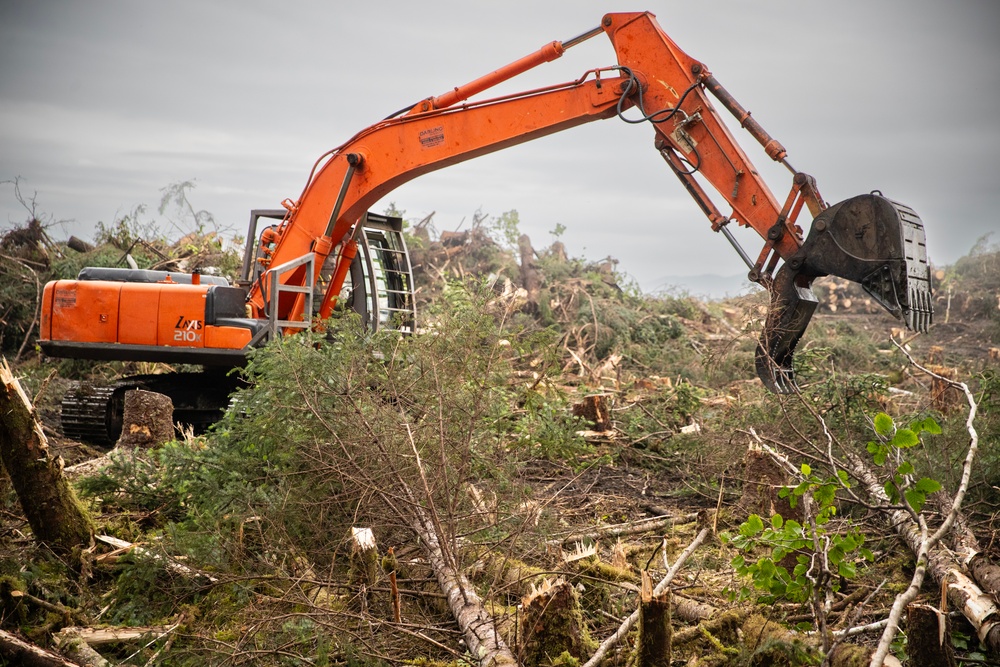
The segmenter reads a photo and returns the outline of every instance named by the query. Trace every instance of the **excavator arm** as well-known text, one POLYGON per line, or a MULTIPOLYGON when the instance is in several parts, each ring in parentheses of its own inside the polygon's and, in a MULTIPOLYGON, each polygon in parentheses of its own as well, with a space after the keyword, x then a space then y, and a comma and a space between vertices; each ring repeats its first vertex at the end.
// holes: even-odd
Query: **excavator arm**
MULTIPOLYGON (((794 390, 791 356, 817 304, 809 287, 815 278, 832 273, 860 283, 895 315, 917 330, 926 330, 931 318, 929 270, 921 221, 912 210, 873 193, 828 207, 821 197, 813 178, 792 168, 785 151, 719 83, 704 64, 688 56, 664 33, 651 13, 606 14, 599 27, 566 42, 556 42, 468 84, 423 101, 365 129, 318 160, 298 201, 285 201, 288 213, 270 240, 275 244, 263 267, 286 265, 312 252, 319 266, 335 250, 338 262, 319 311, 326 318, 340 292, 366 210, 396 187, 425 173, 596 120, 618 117, 632 123, 650 123, 655 132, 654 145, 708 218, 714 230, 722 232, 747 263, 750 278, 771 290, 772 304, 757 353, 758 374, 768 387, 781 393, 794 390), (570 47, 603 33, 610 39, 617 55, 618 65, 586 72, 579 80, 511 95, 469 102, 470 98, 526 70, 561 56, 570 47), (767 156, 789 168, 791 184, 783 202, 776 198, 720 117, 710 93, 762 147, 767 156), (755 258, 742 249, 727 227, 731 221, 753 228, 765 243, 755 258), (816 221, 807 239, 796 221, 804 205, 816 221), (725 213, 719 210, 701 185, 704 180, 726 201, 725 213)), ((257 318, 276 310, 281 320, 303 319, 306 298, 292 290, 272 294, 266 281, 257 281, 247 298, 257 318)), ((304 266, 281 275, 282 285, 309 286, 315 279, 304 266)))

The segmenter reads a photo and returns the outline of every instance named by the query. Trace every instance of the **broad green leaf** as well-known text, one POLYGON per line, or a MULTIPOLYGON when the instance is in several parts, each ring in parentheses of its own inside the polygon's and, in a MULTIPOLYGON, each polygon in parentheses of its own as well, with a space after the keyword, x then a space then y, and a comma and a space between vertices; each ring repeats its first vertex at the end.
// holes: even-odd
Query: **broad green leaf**
POLYGON ((889 480, 884 483, 883 488, 891 503, 895 503, 899 501, 899 496, 895 484, 891 481, 893 480, 889 480))
POLYGON ((920 513, 926 501, 926 494, 915 489, 911 488, 906 490, 904 494, 906 501, 915 512, 920 513))
POLYGON ((874 424, 876 432, 884 437, 888 437, 892 433, 894 426, 892 418, 888 414, 881 412, 874 417, 874 424))
POLYGON ((835 498, 836 488, 832 485, 825 485, 817 488, 814 492, 814 498, 821 506, 832 504, 835 498))
POLYGON ((923 431, 932 434, 941 434, 942 430, 937 421, 932 417, 926 417, 925 419, 915 422, 911 425, 911 429, 918 432, 923 431))
POLYGON ((919 443, 919 438, 915 432, 905 428, 897 430, 891 441, 891 444, 901 449, 913 447, 919 443))
POLYGON ((746 521, 740 527, 740 533, 748 537, 760 533, 763 529, 764 525, 761 517, 755 514, 751 514, 746 521))
POLYGON ((923 477, 914 486, 915 489, 926 494, 934 493, 941 489, 941 485, 938 481, 931 478, 923 477))
POLYGON ((801 471, 804 476, 809 476, 811 473, 811 468, 808 464, 804 463, 801 466, 801 471))
POLYGON ((776 514, 771 517, 771 523, 772 527, 776 530, 780 530, 784 522, 784 521, 780 514, 776 514))

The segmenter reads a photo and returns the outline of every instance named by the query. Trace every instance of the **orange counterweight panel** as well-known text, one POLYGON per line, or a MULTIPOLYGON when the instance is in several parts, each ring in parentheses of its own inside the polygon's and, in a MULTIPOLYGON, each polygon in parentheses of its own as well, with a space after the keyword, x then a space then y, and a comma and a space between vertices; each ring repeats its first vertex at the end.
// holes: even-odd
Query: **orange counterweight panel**
POLYGON ((119 307, 119 294, 123 283, 96 281, 95 282, 66 280, 55 282, 51 294, 51 340, 102 343, 117 343, 119 307))
POLYGON ((238 350, 244 348, 251 340, 251 331, 245 328, 209 325, 205 329, 205 348, 238 350))
POLYGON ((163 286, 159 284, 135 283, 123 283, 120 299, 120 321, 118 341, 123 344, 148 345, 157 345, 157 328, 159 317, 159 310, 160 296, 163 286))
POLYGON ((158 307, 153 313, 158 313, 157 330, 157 345, 164 346, 205 348, 204 321, 207 285, 184 285, 156 283, 160 294, 158 307))

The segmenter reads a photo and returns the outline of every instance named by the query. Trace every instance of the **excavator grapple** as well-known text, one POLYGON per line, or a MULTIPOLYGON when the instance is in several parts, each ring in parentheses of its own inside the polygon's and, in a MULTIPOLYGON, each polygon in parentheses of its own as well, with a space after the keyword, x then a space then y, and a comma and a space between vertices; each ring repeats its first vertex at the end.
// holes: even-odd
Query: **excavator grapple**
POLYGON ((927 332, 933 313, 930 278, 923 224, 912 208, 886 198, 878 192, 851 198, 828 208, 815 218, 809 234, 798 251, 790 257, 778 271, 770 287, 771 304, 756 356, 757 372, 762 381, 774 392, 789 393, 795 389, 792 355, 818 303, 809 286, 815 278, 831 275, 859 283, 878 303, 914 331, 927 332))

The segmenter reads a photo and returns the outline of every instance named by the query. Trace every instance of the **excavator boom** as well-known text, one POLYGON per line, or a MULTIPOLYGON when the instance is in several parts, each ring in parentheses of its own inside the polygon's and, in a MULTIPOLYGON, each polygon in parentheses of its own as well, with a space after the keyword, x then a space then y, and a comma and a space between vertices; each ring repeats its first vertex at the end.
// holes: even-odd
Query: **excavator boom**
MULTIPOLYGON (((289 213, 278 231, 279 240, 272 259, 276 265, 312 252, 322 260, 339 244, 343 251, 365 211, 394 188, 422 174, 591 121, 617 117, 631 123, 649 123, 655 131, 654 146, 702 209, 715 231, 721 231, 748 263, 750 278, 771 290, 772 304, 757 356, 758 374, 772 391, 794 391, 792 354, 816 306, 809 285, 817 276, 833 274, 861 283, 892 313, 917 330, 926 330, 931 318, 929 270, 922 223, 913 211, 901 205, 831 207, 845 214, 829 213, 813 178, 792 168, 785 149, 729 93, 703 63, 690 57, 661 29, 651 12, 606 14, 600 26, 566 42, 554 42, 502 68, 438 96, 432 96, 364 130, 320 159, 298 201, 286 203, 289 213), (602 33, 610 39, 618 56, 618 65, 588 72, 577 81, 503 97, 470 102, 469 98, 529 69, 562 56, 572 46, 602 33), (730 112, 771 159, 784 165, 793 177, 785 200, 780 203, 722 120, 712 98, 730 112), (765 242, 756 259, 740 247, 727 225, 750 226, 765 242), (824 238, 835 242, 805 241, 797 220, 804 206, 826 230, 824 238), (705 181, 725 200, 728 213, 720 212, 700 182, 705 181), (860 245, 845 239, 864 238, 860 245)), ((265 310, 270 299, 265 285, 257 283, 248 299, 257 310, 265 310)), ((277 308, 292 318, 302 317, 303 299, 288 297, 277 308)), ((330 304, 342 286, 332 280, 324 303, 330 304)), ((302 282, 302 272, 288 274, 288 282, 302 282)))

